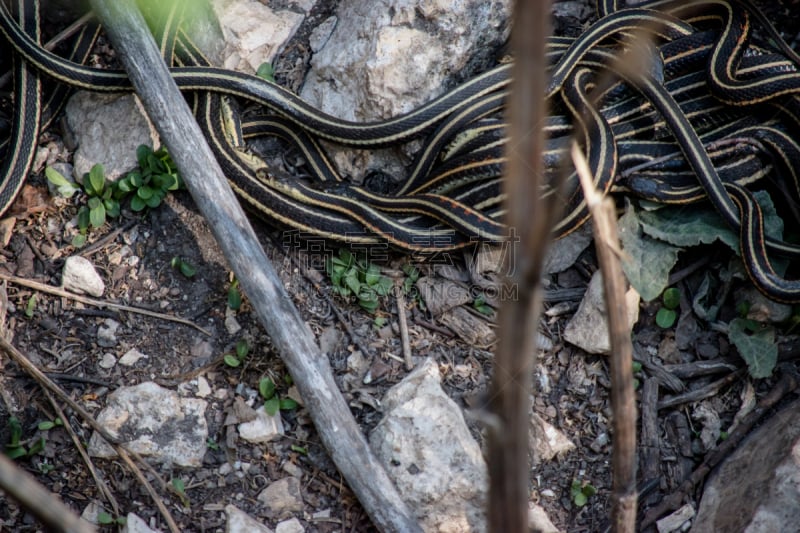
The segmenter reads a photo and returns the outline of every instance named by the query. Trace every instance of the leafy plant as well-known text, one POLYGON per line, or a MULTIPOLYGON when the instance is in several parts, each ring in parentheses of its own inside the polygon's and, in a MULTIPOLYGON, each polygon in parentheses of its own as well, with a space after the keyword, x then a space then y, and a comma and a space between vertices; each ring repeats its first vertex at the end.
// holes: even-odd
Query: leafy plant
POLYGON ((276 386, 270 377, 264 377, 259 382, 259 393, 265 401, 264 405, 265 411, 268 415, 273 416, 280 410, 292 410, 298 407, 297 401, 287 397, 280 398, 276 393, 276 386))
POLYGON ((184 481, 180 478, 172 478, 171 483, 174 490, 180 498, 184 507, 188 509, 191 506, 190 501, 185 491, 185 485, 184 481))
POLYGON ((597 490, 593 485, 579 481, 576 479, 572 481, 570 490, 571 500, 576 507, 583 507, 588 501, 588 499, 596 494, 597 490))
POLYGON ((17 459, 27 457, 31 457, 43 451, 45 446, 45 439, 41 437, 35 440, 30 448, 26 449, 22 442, 22 427, 20 422, 17 418, 12 416, 8 420, 7 424, 10 431, 10 436, 9 441, 5 447, 5 453, 11 459, 17 459))
POLYGON ((182 182, 173 163, 166 150, 162 148, 155 152, 149 147, 141 144, 137 149, 137 160, 139 168, 129 173, 123 178, 116 182, 116 189, 120 198, 131 195, 130 207, 134 211, 140 211, 148 207, 153 208, 159 206, 169 191, 177 190, 183 186, 182 182))
POLYGON ((236 344, 234 353, 224 355, 223 359, 225 364, 233 368, 239 367, 246 357, 249 352, 248 342, 241 338, 236 344))
POLYGON ((656 314, 656 322, 660 327, 665 329, 672 327, 677 319, 677 309, 680 304, 680 293, 678 289, 673 287, 665 290, 662 295, 662 306, 656 314))
POLYGON ((346 298, 355 297, 361 307, 367 311, 374 313, 379 305, 379 298, 389 294, 393 286, 392 280, 381 274, 378 266, 363 259, 358 258, 346 249, 340 249, 338 256, 330 256, 326 262, 326 270, 331 279, 334 291, 346 298))
POLYGON ((493 314, 493 310, 491 306, 488 305, 482 295, 478 295, 474 300, 472 304, 474 309, 480 313, 488 316, 493 314))

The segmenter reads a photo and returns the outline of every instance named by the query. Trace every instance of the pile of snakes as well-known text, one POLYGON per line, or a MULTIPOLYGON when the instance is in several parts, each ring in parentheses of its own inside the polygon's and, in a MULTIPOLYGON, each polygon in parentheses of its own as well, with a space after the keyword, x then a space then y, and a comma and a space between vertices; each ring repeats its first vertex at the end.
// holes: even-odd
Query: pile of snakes
MULTIPOLYGON (((762 211, 753 192, 764 189, 791 208, 800 198, 797 168, 800 156, 800 58, 749 0, 654 1, 628 8, 607 0, 598 4, 599 19, 577 38, 550 37, 547 48, 548 72, 545 166, 549 176, 563 175, 563 161, 574 138, 585 148, 596 186, 603 192, 625 194, 661 204, 711 203, 727 224, 740 235, 742 258, 749 276, 760 290, 775 300, 800 303, 800 283, 779 277, 769 260, 773 253, 791 258, 800 254, 800 246, 765 236, 762 211), (619 67, 619 56, 640 47, 649 58, 649 67, 633 73, 619 67), (632 40, 632 34, 647 34, 647 41, 632 40), (614 82, 600 83, 612 73, 614 82)), ((457 249, 482 241, 503 241, 509 233, 504 224, 502 176, 507 138, 502 109, 509 89, 511 64, 499 65, 406 114, 380 122, 352 123, 324 114, 279 85, 255 76, 213 67, 179 26, 180 1, 167 16, 150 24, 175 81, 184 94, 235 192, 254 213, 285 228, 343 242, 386 243, 405 251, 432 252, 457 249), (320 146, 320 140, 366 149, 396 145, 420 138, 425 142, 403 181, 391 192, 377 191, 342 180, 320 146), (265 136, 282 138, 302 154, 310 176, 300 179, 268 166, 246 148, 252 139, 265 136)), ((11 9, 0 1, 0 41, 12 57, 14 106, 5 131, 0 131, 0 213, 10 206, 30 170, 37 139, 71 89, 119 93, 132 90, 125 72, 84 66, 99 30, 96 24, 85 24, 68 53, 52 54, 41 45, 38 2, 15 0, 11 9)), ((563 189, 564 216, 553 232, 558 237, 572 232, 589 217, 574 176, 569 177, 563 189)))

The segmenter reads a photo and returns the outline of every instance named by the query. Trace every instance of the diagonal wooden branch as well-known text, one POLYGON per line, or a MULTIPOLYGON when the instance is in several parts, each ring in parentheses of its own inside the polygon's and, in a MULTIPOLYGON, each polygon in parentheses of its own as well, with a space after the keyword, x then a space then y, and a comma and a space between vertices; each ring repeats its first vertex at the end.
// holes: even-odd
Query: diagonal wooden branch
POLYGON ((419 526, 384 470, 374 457, 335 384, 327 358, 320 351, 311 332, 290 299, 229 187, 188 106, 171 77, 141 16, 132 0, 92 0, 91 5, 99 17, 123 63, 146 110, 186 182, 188 188, 211 228, 226 257, 299 389, 323 443, 331 457, 377 527, 387 531, 420 531, 419 526))

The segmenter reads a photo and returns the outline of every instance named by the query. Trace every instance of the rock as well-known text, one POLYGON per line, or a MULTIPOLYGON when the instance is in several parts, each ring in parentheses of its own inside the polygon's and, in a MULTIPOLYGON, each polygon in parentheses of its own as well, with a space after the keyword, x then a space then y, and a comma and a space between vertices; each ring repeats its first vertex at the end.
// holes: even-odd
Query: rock
POLYGON ((671 533, 675 531, 682 531, 685 524, 695 516, 695 510, 691 504, 686 504, 669 515, 657 521, 656 525, 658 533, 671 533))
MULTIPOLYGON (((311 67, 300 96, 319 109, 342 119, 361 122, 382 120, 407 112, 430 100, 463 78, 455 79, 454 73, 475 72, 471 66, 486 63, 507 38, 509 28, 510 2, 506 0, 468 0, 457 2, 438 0, 423 2, 416 0, 355 0, 339 4, 335 27, 323 48, 312 57, 311 67)), ((395 152, 386 151, 357 154, 337 149, 331 152, 343 175, 361 176, 367 169, 378 168, 396 176, 405 176, 404 162, 398 159, 395 152)))
POLYGON ((532 413, 530 417, 529 440, 534 465, 549 461, 559 454, 565 453, 575 448, 575 446, 564 434, 535 413, 532 413))
POLYGON ((559 533, 558 529, 551 521, 542 507, 530 501, 528 508, 528 530, 533 532, 544 533, 559 533))
POLYGON ((277 9, 256 0, 215 0, 212 4, 223 34, 225 44, 222 54, 224 68, 254 74, 262 63, 271 63, 287 42, 295 33, 315 1, 306 2, 301 8, 306 13, 298 13, 289 9, 277 9))
POLYGON ((225 506, 225 511, 227 516, 226 533, 273 533, 272 530, 262 524, 250 516, 233 505, 229 504, 225 506))
POLYGON ((488 481, 485 463, 480 448, 470 434, 459 408, 441 389, 438 367, 429 358, 388 392, 384 400, 384 417, 370 434, 370 446, 394 482, 405 501, 414 512, 426 531, 481 531, 486 529, 485 518, 486 488, 488 481))
MULTIPOLYGON (((152 382, 146 382, 135 386, 119 388, 108 396, 108 404, 98 415, 97 420, 106 430, 124 440, 129 449, 163 462, 174 463, 180 466, 200 466, 206 451, 206 441, 208 434, 205 412, 207 404, 204 400, 180 397, 175 393, 152 382)), ((98 457, 115 457, 115 452, 96 432, 90 439, 89 454, 98 457)))
POLYGON ((122 533, 158 533, 159 531, 150 528, 144 520, 134 513, 129 513, 126 517, 126 525, 121 529, 122 533))
POLYGON ((126 366, 132 366, 141 359, 149 357, 136 349, 134 347, 124 354, 119 360, 119 364, 126 366))
POLYGON ((224 323, 226 330, 230 336, 235 336, 242 328, 237 319, 236 318, 236 312, 228 307, 226 307, 224 323))
POLYGON ((275 533, 304 533, 305 530, 297 518, 293 518, 281 522, 276 525, 275 533))
POLYGON ((104 369, 108 369, 112 368, 116 365, 117 361, 116 357, 110 353, 104 353, 101 359, 98 363, 98 366, 104 369))
POLYGON ((97 334, 97 341, 100 346, 108 348, 116 346, 117 342, 116 334, 121 324, 114 320, 109 318, 104 320, 103 324, 99 326, 97 334))
POLYGON ((89 172, 94 164, 99 163, 103 165, 106 177, 112 182, 137 166, 136 153, 137 147, 142 144, 157 148, 159 144, 158 135, 146 116, 137 97, 133 94, 118 95, 79 91, 70 98, 66 107, 66 115, 69 126, 75 137, 78 147, 74 154, 74 174, 77 181, 82 181, 84 174, 89 172))
MULTIPOLYGON (((599 269, 592 277, 584 297, 577 311, 564 329, 563 339, 591 354, 608 354, 610 347, 610 343, 602 277, 601 271, 599 269)), ((638 319, 639 303, 639 294, 631 287, 626 294, 626 300, 629 326, 631 329, 638 319)))
POLYGON ((62 288, 69 291, 79 294, 88 294, 95 297, 99 297, 103 295, 105 288, 105 284, 90 261, 81 256, 70 256, 65 261, 62 273, 62 288))
POLYGON ((284 434, 284 429, 279 410, 274 416, 267 415, 263 405, 256 410, 256 419, 239 424, 238 429, 240 437, 250 442, 259 443, 263 443, 268 442, 284 434))
POLYGON ((800 521, 800 466, 797 459, 800 455, 800 400, 796 400, 776 414, 745 439, 733 453, 717 468, 706 484, 694 524, 691 531, 695 532, 716 531, 746 531, 750 533, 764 533, 795 532, 800 521))
POLYGON ((199 376, 196 381, 197 383, 197 389, 196 396, 200 398, 205 398, 212 394, 212 390, 207 380, 204 376, 199 376))
POLYGON ((299 478, 290 476, 278 480, 267 486, 258 496, 258 500, 276 517, 284 517, 292 513, 303 511, 304 507, 299 478))
POLYGON ((564 237, 553 242, 545 258, 544 273, 549 274, 560 272, 572 266, 583 251, 591 244, 593 237, 592 229, 590 223, 586 223, 575 231, 564 237))

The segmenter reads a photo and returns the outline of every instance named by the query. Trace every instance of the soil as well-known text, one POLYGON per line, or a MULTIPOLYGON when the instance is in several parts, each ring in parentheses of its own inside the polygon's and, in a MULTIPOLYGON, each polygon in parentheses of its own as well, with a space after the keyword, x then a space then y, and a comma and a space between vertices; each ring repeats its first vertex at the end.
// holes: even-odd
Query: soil
MULTIPOLYGON (((51 374, 65 391, 96 416, 111 390, 148 381, 194 393, 201 375, 214 391, 208 398, 209 443, 202 467, 188 469, 155 467, 163 480, 182 478, 188 502, 162 487, 159 492, 182 531, 224 531, 224 506, 230 502, 273 529, 285 517, 271 516, 256 498, 266 486, 290 472, 301 475, 304 511, 295 515, 309 532, 372 531, 370 521, 326 454, 303 408, 284 412, 285 437, 264 445, 229 439, 224 422, 237 396, 254 399, 260 378, 272 377, 282 397, 291 394, 286 371, 246 300, 234 315, 242 330, 232 334, 225 325, 232 275, 208 228, 185 191, 168 196, 164 205, 141 216, 125 209, 121 217, 92 232, 83 250, 73 248, 75 203, 48 197, 41 174, 30 178, 7 245, 0 252, 0 270, 57 287, 65 257, 78 252, 94 264, 107 285, 103 298, 189 319, 210 333, 165 320, 93 308, 11 283, 1 288, 8 303, 3 325, 10 341, 41 369, 51 374), (108 352, 118 358, 132 347, 149 356, 130 367, 118 364, 107 369, 99 364, 108 352), (114 347, 98 344, 98 330, 110 320, 120 323, 114 347), (222 361, 244 339, 250 349, 242 365, 234 369, 222 361), (171 265, 176 256, 196 268, 196 274, 189 279, 171 265), (227 463, 250 466, 224 474, 219 469, 227 463)), ((534 411, 576 443, 575 450, 535 468, 531 478, 531 498, 544 507, 553 522, 564 532, 601 531, 608 525, 611 485, 610 406, 607 358, 590 355, 560 341, 559 335, 581 296, 556 299, 557 289, 584 287, 597 266, 591 249, 568 270, 550 278, 545 328, 552 336, 553 346, 539 355, 534 411), (575 505, 571 489, 576 482, 597 489, 584 506, 575 505)), ((408 373, 403 367, 396 300, 385 298, 375 316, 337 295, 320 264, 274 228, 254 220, 258 234, 292 298, 317 337, 334 329, 343 333, 330 346, 330 361, 345 397, 366 434, 381 419, 376 400, 408 373), (346 379, 348 356, 363 348, 377 379, 356 388, 346 379), (376 316, 386 324, 376 328, 376 316)), ((58 417, 37 383, 5 357, 0 359, 0 443, 10 442, 9 416, 19 418, 25 446, 44 437, 44 451, 17 463, 78 513, 102 495, 64 427, 41 431, 37 424, 58 417)), ((465 409, 486 390, 491 373, 491 351, 466 344, 412 301, 407 312, 417 357, 433 357, 439 364, 446 392, 465 409)), ((641 501, 651 505, 675 489, 708 450, 700 440, 688 402, 658 411, 662 463, 641 501)), ((680 351, 674 347, 682 331, 655 326, 658 303, 642 306, 633 337, 640 358, 675 363, 724 358, 735 368, 742 366, 724 337, 701 322, 696 350, 680 351)), ((133 512, 162 531, 167 529, 153 502, 129 470, 116 460, 93 460, 119 502, 122 513, 133 512)), ((336 1, 321 2, 276 65, 276 78, 295 90, 309 59, 308 32, 335 9, 336 1)), ((757 398, 769 390, 775 380, 740 380, 715 392, 706 402, 728 427, 741 404, 740 396, 751 387, 757 398)), ((0 531, 37 531, 42 529, 27 511, 0 494, 0 531)), ((690 375, 679 380, 689 390, 716 381, 721 375, 690 375)), ((82 442, 87 442, 92 431, 67 408, 67 420, 82 442)), ((727 253, 715 248, 702 250, 708 271, 728 259, 727 253)), ((409 258, 392 254, 380 266, 396 273, 409 258)), ((59 129, 43 134, 42 143, 62 143, 59 129)), ((679 283, 690 294, 698 281, 691 275, 679 283)), ((586 21, 559 21, 572 34, 586 21)), ((693 264, 699 257, 685 254, 679 267, 693 264)), ((734 316, 733 303, 726 303, 721 316, 734 316)), ((434 273, 428 264, 416 264, 425 273, 434 273)), ((474 424, 474 435, 482 442, 480 427, 474 424)), ((688 496, 697 503, 698 491, 688 496)), ((456 267, 465 272, 459 257, 456 267)))

